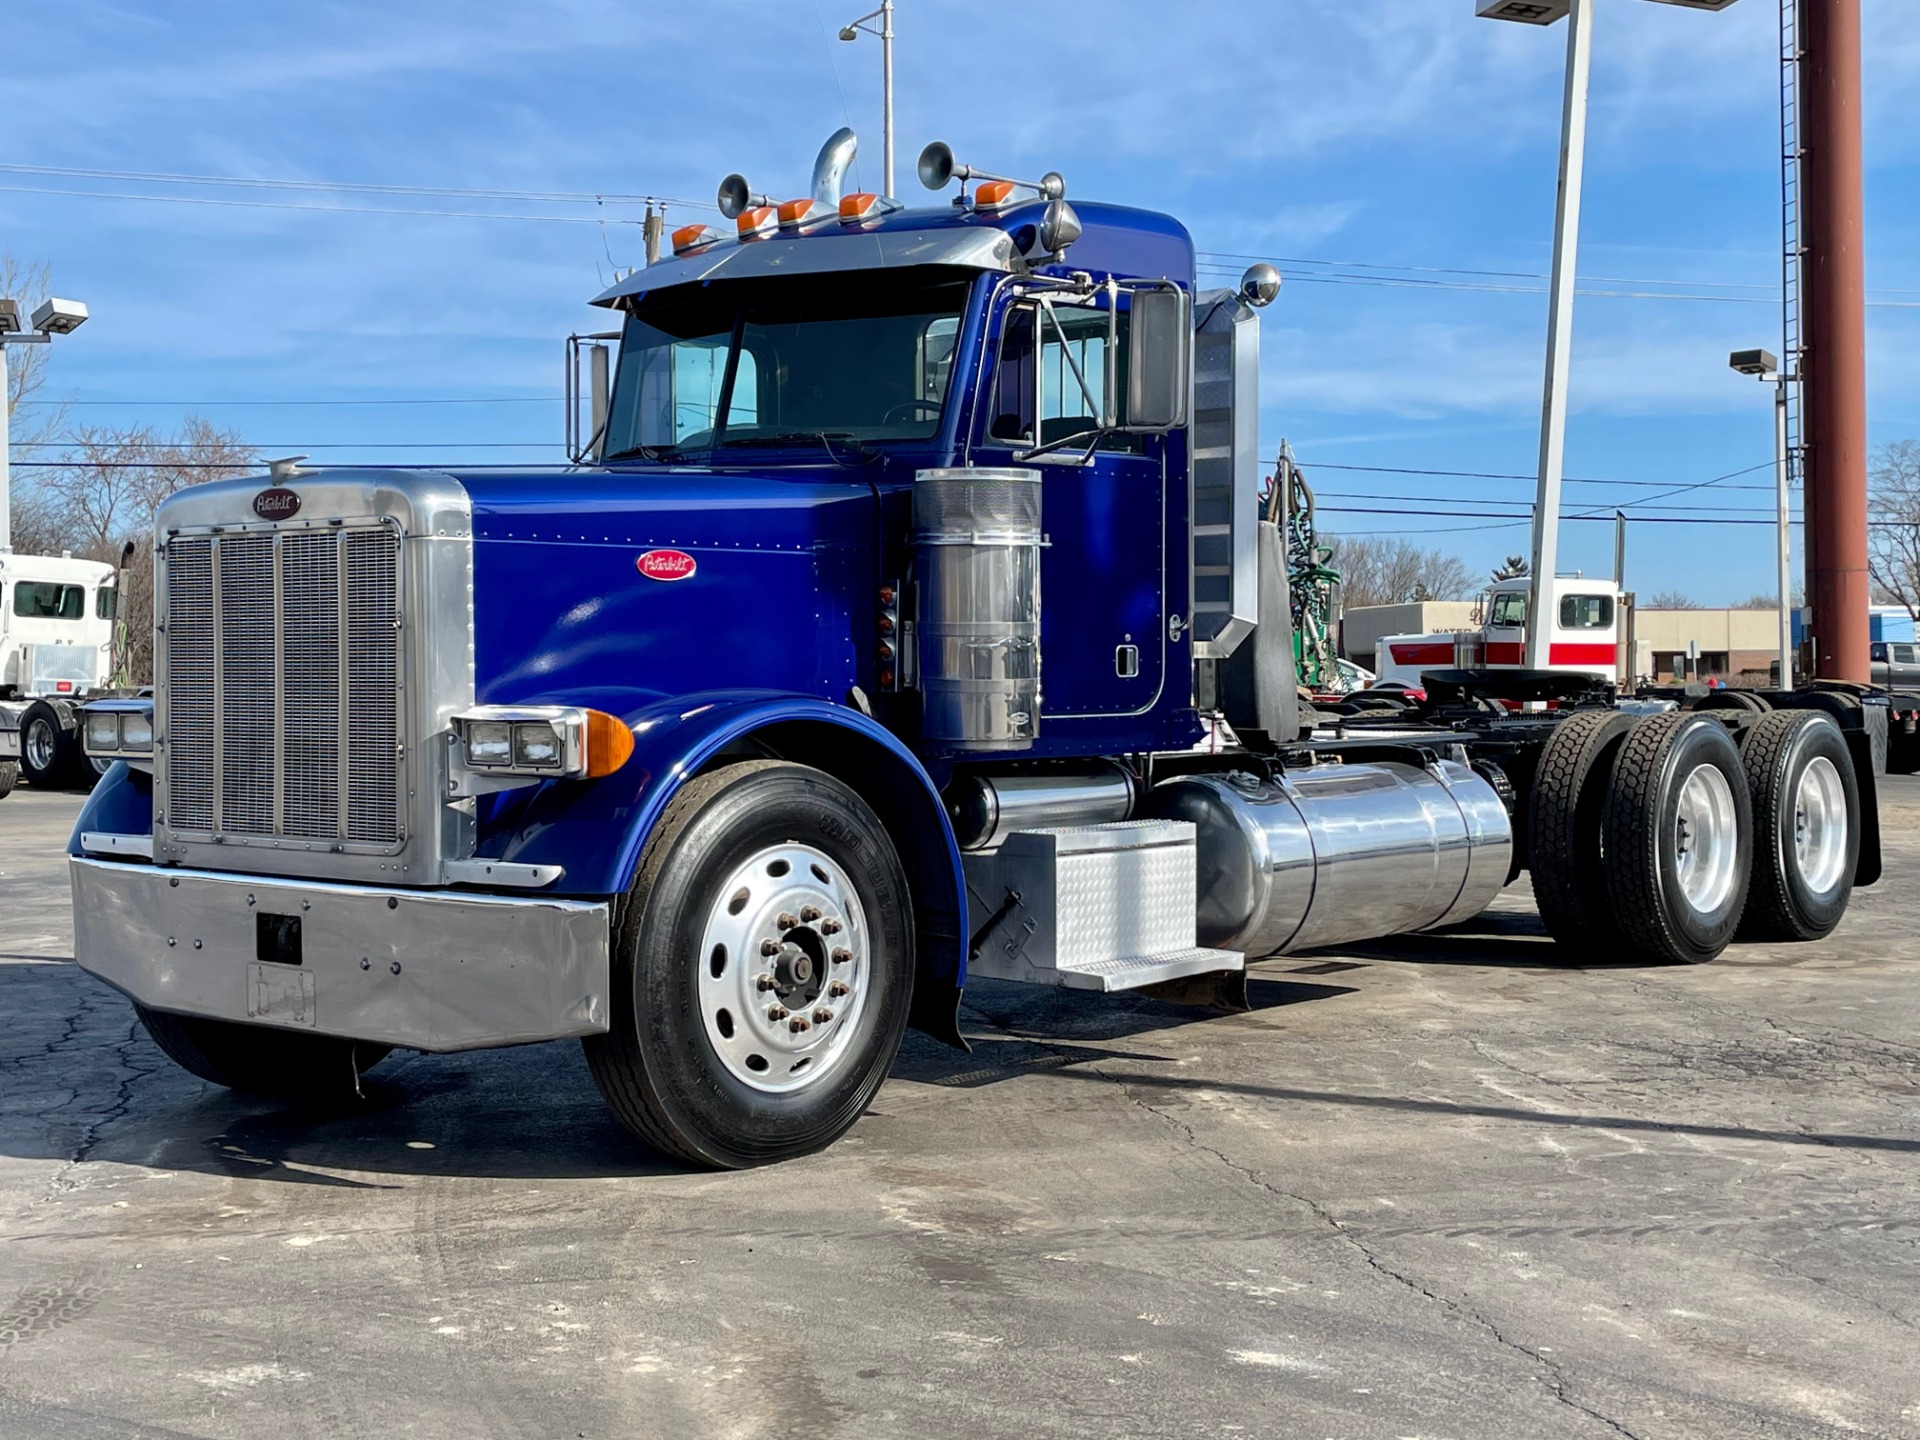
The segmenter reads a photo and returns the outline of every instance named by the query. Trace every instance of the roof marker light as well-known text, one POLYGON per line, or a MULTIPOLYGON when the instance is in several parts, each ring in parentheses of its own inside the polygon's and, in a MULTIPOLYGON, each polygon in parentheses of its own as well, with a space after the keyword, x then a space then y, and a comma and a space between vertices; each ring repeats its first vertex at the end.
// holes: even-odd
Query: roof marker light
POLYGON ((724 238, 720 231, 704 224, 692 224, 675 229, 671 236, 673 254, 680 255, 724 238))
POLYGON ((811 219, 819 218, 831 213, 815 199, 810 197, 785 201, 777 206, 778 225, 783 229, 797 228, 811 219))
POLYGON ((773 229, 776 223, 776 209, 770 205, 751 206, 739 213, 735 223, 739 238, 743 239, 763 234, 773 229))
POLYGON ((972 207, 978 211, 996 211, 1004 207, 1011 198, 1017 183, 1009 180, 984 181, 976 187, 972 199, 972 207))
POLYGON ((881 197, 874 192, 854 192, 841 197, 838 208, 839 217, 843 222, 863 220, 872 216, 879 210, 878 203, 881 197))

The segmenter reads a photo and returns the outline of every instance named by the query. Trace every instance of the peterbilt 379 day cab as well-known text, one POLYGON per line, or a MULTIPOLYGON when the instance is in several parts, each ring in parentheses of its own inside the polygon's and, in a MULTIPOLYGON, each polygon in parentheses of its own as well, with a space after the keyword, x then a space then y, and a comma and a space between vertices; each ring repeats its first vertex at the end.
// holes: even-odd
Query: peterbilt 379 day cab
MULTIPOLYGON (((1551 931, 1573 952, 1708 961, 1736 932, 1817 938, 1838 922, 1854 883, 1877 874, 1869 709, 1853 698, 1775 696, 1781 708, 1627 717, 1581 677, 1436 672, 1420 708, 1316 729, 1297 699, 1278 531, 1259 522, 1257 314, 1278 280, 1259 266, 1237 291, 1199 291, 1190 236, 1169 216, 1063 199, 1057 175, 1027 187, 959 168, 941 145, 921 157, 928 183, 977 182, 958 201, 915 211, 841 189, 850 133, 823 150, 809 197, 776 206, 723 186, 732 233, 688 226, 663 258, 598 297, 623 323, 593 459, 560 469, 298 469, 184 490, 160 512, 153 738, 97 787, 70 842, 79 962, 131 996, 155 1041, 195 1074, 245 1090, 351 1084, 393 1046, 442 1051, 580 1036, 607 1102, 640 1137, 700 1164, 743 1166, 819 1148, 851 1126, 883 1081, 909 1023, 952 1042, 967 975, 1235 1004, 1247 959, 1460 921, 1482 910, 1527 860, 1551 931), (1484 701, 1493 683, 1564 708, 1509 713, 1484 701)), ((143 701, 112 701, 90 715, 107 754, 116 714, 144 735, 143 701)))
POLYGON ((20 770, 34 784, 58 784, 86 768, 79 731, 80 703, 106 689, 112 680, 114 624, 119 593, 115 568, 107 563, 64 557, 26 555, 0 549, 0 799, 10 792, 20 770))

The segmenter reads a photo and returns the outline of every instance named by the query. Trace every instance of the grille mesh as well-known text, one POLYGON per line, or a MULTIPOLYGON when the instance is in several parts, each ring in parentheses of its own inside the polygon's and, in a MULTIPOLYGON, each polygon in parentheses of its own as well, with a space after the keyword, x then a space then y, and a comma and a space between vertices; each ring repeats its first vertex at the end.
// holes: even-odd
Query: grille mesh
POLYGON ((174 832, 213 833, 242 843, 250 837, 395 845, 400 837, 400 539, 394 527, 384 526, 175 537, 167 551, 166 814, 174 832))

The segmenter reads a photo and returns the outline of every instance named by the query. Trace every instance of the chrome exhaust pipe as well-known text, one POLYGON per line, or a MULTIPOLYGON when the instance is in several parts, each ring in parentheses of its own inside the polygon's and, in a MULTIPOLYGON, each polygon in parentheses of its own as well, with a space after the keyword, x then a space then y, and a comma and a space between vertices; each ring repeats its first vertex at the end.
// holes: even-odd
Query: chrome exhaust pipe
POLYGON ((858 142, 856 134, 851 128, 842 127, 831 135, 818 154, 812 173, 812 195, 817 202, 836 209, 842 197, 846 175, 856 155, 858 142))

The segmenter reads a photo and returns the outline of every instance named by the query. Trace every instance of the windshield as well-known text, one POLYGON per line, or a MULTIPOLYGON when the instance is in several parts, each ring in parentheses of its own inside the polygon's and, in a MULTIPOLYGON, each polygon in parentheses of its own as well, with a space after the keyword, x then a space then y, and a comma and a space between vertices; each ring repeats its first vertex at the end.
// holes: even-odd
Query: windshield
POLYGON ((602 454, 660 459, 687 452, 739 446, 928 439, 940 428, 961 315, 973 277, 969 270, 926 268, 803 275, 678 287, 645 298, 626 321, 602 454))

